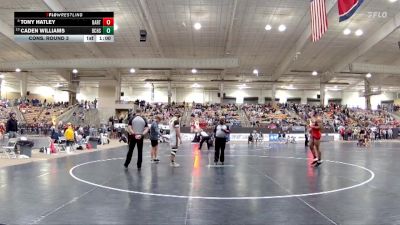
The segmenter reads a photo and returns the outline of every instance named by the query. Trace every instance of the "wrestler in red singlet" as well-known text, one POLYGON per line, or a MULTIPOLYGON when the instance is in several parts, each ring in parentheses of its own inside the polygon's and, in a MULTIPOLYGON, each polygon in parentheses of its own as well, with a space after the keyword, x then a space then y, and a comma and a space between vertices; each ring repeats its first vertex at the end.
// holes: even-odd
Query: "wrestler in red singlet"
POLYGON ((321 134, 321 129, 320 124, 317 119, 317 121, 314 122, 314 124, 310 125, 311 130, 310 131, 311 137, 311 141, 310 150, 312 151, 314 158, 314 162, 313 160, 312 165, 317 166, 319 166, 322 162, 321 158, 322 156, 320 149, 320 140, 322 135, 321 134))
POLYGON ((321 131, 319 126, 317 122, 315 122, 314 126, 311 126, 311 134, 312 138, 317 139, 315 140, 320 140, 321 138, 321 131))

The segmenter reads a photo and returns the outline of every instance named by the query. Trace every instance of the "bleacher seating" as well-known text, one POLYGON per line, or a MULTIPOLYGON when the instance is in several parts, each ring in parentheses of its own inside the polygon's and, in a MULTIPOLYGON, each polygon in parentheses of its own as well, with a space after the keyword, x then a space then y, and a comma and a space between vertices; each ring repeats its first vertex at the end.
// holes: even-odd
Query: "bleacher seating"
MULTIPOLYGON (((235 104, 193 104, 190 106, 187 104, 176 104, 172 105, 156 103, 150 104, 148 103, 139 107, 143 108, 143 116, 149 120, 149 123, 156 115, 162 118, 161 124, 167 125, 169 120, 177 113, 181 114, 183 118, 182 126, 188 125, 192 126, 197 122, 202 129, 209 129, 214 127, 218 122, 220 118, 224 118, 231 128, 243 126, 285 129, 295 126, 304 126, 308 124, 310 118, 316 116, 322 119, 324 127, 338 133, 340 129, 355 133, 364 128, 377 128, 380 130, 387 130, 393 128, 400 127, 400 122, 393 117, 386 108, 380 108, 377 110, 365 110, 357 108, 348 108, 347 106, 332 104, 324 107, 306 104, 299 104, 289 103, 272 105, 270 104, 246 104, 239 106, 235 104), (188 120, 187 124, 183 123, 188 120)), ((56 118, 68 111, 70 115, 68 121, 63 122, 72 122, 77 126, 94 125, 94 119, 90 120, 88 119, 93 113, 94 117, 98 117, 97 112, 88 110, 84 107, 78 107, 74 110, 65 103, 51 104, 43 104, 39 103, 35 105, 22 103, 18 107, 24 118, 19 120, 20 124, 25 124, 26 127, 40 128, 51 127, 56 118)), ((13 108, 4 105, 0 105, 0 123, 6 123, 13 108)), ((125 114, 121 114, 114 118, 114 121, 119 121, 120 117, 124 123, 129 115, 125 114)), ((400 107, 396 106, 392 106, 391 112, 395 113, 399 111, 400 107)))
POLYGON ((37 123, 40 115, 43 109, 42 107, 38 106, 34 106, 22 104, 19 108, 23 115, 24 115, 25 121, 28 124, 32 124, 37 123))
POLYGON ((42 123, 49 124, 53 123, 55 119, 65 112, 69 110, 69 108, 67 108, 63 105, 61 106, 56 106, 46 107, 38 117, 38 122, 42 123))
POLYGON ((143 116, 148 119, 150 120, 154 118, 156 116, 160 116, 162 120, 161 119, 161 123, 167 125, 169 120, 176 114, 178 113, 182 116, 184 112, 184 108, 186 108, 182 105, 177 105, 157 104, 148 104, 143 107, 141 107, 143 110, 143 116))
POLYGON ((0 123, 2 124, 6 124, 7 121, 11 112, 12 112, 12 108, 10 107, 0 106, 0 123))
POLYGON ((241 127, 241 122, 239 112, 238 113, 239 108, 234 104, 221 105, 219 104, 196 104, 192 106, 191 115, 191 126, 194 126, 194 123, 198 121, 200 128, 204 129, 214 127, 218 121, 221 117, 225 118, 227 124, 228 124, 232 127, 241 127))
POLYGON ((299 119, 297 116, 291 116, 290 113, 287 113, 287 104, 277 104, 275 107, 270 104, 256 105, 246 105, 248 104, 242 106, 242 108, 245 112, 249 120, 252 127, 262 127, 275 128, 291 126, 296 125, 304 125, 304 120, 299 119))

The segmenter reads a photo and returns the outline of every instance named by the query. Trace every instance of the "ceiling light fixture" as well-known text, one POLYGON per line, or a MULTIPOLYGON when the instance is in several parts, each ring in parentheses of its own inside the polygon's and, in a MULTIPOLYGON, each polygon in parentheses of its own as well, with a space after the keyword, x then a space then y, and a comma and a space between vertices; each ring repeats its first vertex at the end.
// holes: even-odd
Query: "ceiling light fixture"
POLYGON ((272 26, 268 24, 265 26, 265 30, 270 31, 272 28, 272 26))
POLYGON ((366 74, 366 76, 367 78, 371 78, 373 76, 371 75, 373 74, 370 73, 366 74))
POLYGON ((282 24, 282 25, 279 26, 278 29, 280 32, 284 32, 287 28, 286 26, 282 24))
POLYGON ((253 72, 253 74, 258 76, 259 72, 257 69, 254 69, 253 72))
POLYGON ((74 69, 73 68, 72 73, 77 74, 78 72, 78 70, 76 69, 74 69))
POLYGON ((135 73, 137 71, 133 68, 131 68, 130 71, 130 73, 135 73))
POLYGON ((388 1, 392 3, 397 2, 397 0, 390 0, 388 1))
POLYGON ((318 74, 318 72, 317 71, 313 71, 312 74, 313 76, 317 76, 318 74))
POLYGON ((145 83, 144 87, 149 88, 153 87, 152 86, 151 84, 147 82, 148 83, 145 83))
POLYGON ((18 73, 22 71, 21 70, 20 68, 16 68, 16 70, 14 70, 18 73))
POLYGON ((194 74, 197 73, 197 69, 194 68, 190 71, 194 74))
POLYGON ((194 88, 199 88, 201 86, 199 84, 195 83, 191 86, 194 88))
POLYGON ((346 35, 350 35, 351 34, 351 30, 349 28, 345 28, 347 29, 343 30, 343 34, 346 35))
POLYGON ((355 35, 358 36, 362 36, 364 34, 362 30, 360 29, 359 29, 355 31, 355 35))
POLYGON ((195 28, 193 29, 199 30, 203 27, 202 26, 201 24, 197 22, 198 23, 195 23, 193 27, 195 28))
POLYGON ((239 89, 243 89, 248 88, 246 84, 244 83, 240 85, 238 85, 239 89))

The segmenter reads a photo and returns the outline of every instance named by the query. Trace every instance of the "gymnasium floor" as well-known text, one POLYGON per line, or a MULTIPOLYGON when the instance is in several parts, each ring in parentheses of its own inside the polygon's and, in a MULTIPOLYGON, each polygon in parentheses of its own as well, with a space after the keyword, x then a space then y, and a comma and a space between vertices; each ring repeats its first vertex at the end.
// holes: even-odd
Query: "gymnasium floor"
MULTIPOLYGON (((214 152, 205 150, 205 145, 201 152, 194 151, 190 143, 184 144, 179 153, 178 160, 181 168, 170 168, 168 161, 168 145, 160 144, 161 163, 152 165, 149 158, 145 158, 142 169, 139 173, 136 168, 136 151, 129 169, 126 172, 122 166, 126 152, 126 148, 110 151, 100 151, 92 153, 9 167, 0 170, 0 224, 200 224, 357 224, 370 225, 385 224, 400 224, 400 162, 400 143, 376 143, 369 149, 356 148, 354 143, 323 143, 322 148, 326 161, 318 168, 309 167, 308 154, 303 144, 252 145, 232 143, 227 146, 225 166, 212 166, 214 152)), ((149 144, 145 144, 145 155, 149 156, 149 144)))

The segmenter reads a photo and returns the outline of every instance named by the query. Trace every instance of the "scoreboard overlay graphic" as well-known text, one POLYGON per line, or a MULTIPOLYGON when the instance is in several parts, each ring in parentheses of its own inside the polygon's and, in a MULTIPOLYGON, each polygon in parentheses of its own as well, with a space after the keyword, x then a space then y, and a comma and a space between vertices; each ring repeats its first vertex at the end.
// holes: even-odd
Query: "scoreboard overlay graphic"
POLYGON ((14 12, 14 39, 19 42, 114 42, 114 12, 14 12))

